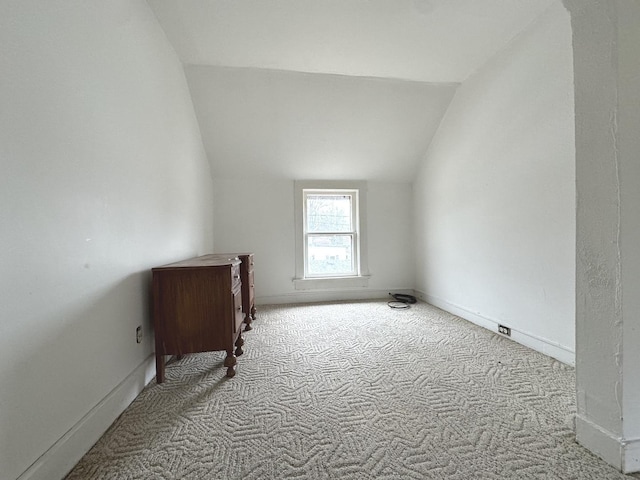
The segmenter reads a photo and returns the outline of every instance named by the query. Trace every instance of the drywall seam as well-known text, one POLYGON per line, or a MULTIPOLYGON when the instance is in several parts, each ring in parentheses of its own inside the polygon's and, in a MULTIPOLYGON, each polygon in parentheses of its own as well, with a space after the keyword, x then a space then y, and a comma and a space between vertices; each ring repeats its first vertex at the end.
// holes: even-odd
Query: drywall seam
POLYGON ((259 72, 292 74, 296 74, 312 76, 319 76, 339 78, 347 78, 395 83, 426 85, 437 87, 458 87, 462 82, 449 81, 449 82, 426 81, 402 78, 400 77, 345 74, 330 72, 317 72, 291 69, 243 66, 219 65, 209 65, 194 63, 183 64, 185 69, 217 70, 238 71, 259 72))
MULTIPOLYGON (((622 201, 621 193, 618 119, 619 97, 619 87, 616 81, 613 93, 613 102, 614 108, 611 113, 610 122, 610 131, 613 148, 613 157, 615 177, 616 213, 616 238, 615 247, 616 251, 615 286, 615 294, 614 301, 616 316, 615 322, 617 346, 615 354, 615 361, 621 379, 623 375, 623 345, 622 336, 623 318, 622 308, 623 302, 622 293, 622 269, 621 238, 621 205, 622 201)), ((615 396, 620 418, 622 418, 623 412, 622 400, 623 396, 623 386, 619 379, 615 384, 615 396)), ((618 66, 617 44, 613 41, 610 45, 613 64, 617 78, 619 77, 618 66)), ((617 6, 613 4, 614 13, 612 21, 617 24, 617 6)))

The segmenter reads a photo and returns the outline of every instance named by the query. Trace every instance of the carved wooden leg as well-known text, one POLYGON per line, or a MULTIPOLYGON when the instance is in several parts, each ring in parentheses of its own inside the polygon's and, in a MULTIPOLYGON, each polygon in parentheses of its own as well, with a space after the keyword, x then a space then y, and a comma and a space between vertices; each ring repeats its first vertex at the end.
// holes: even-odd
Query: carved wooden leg
POLYGON ((235 367, 237 362, 236 357, 233 352, 233 350, 227 350, 227 356, 224 361, 224 366, 227 367, 227 371, 226 376, 230 378, 234 376, 235 376, 236 372, 235 367))
POLYGON ((252 319, 250 315, 251 314, 247 314, 244 321, 245 325, 244 332, 249 331, 253 329, 253 328, 251 325, 252 319))
POLYGON ((164 355, 160 354, 156 354, 156 382, 159 384, 164 382, 165 367, 164 360, 164 355))
POLYGON ((252 306, 251 311, 251 316, 252 320, 255 320, 256 318, 256 310, 255 306, 256 305, 252 306))
POLYGON ((243 354, 244 353, 242 348, 240 348, 244 345, 244 341, 241 335, 239 335, 238 338, 235 343, 236 348, 235 353, 236 356, 239 356, 243 354))

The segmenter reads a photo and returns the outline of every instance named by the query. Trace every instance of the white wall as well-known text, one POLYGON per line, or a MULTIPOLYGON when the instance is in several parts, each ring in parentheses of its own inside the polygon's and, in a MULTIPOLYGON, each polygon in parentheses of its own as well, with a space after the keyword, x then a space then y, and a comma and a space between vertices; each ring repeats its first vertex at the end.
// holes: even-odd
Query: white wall
POLYGON ((294 181, 286 178, 279 179, 248 177, 237 179, 216 177, 214 198, 216 227, 214 241, 217 252, 250 251, 255 252, 255 269, 256 302, 260 304, 387 297, 389 291, 412 290, 414 275, 412 224, 412 189, 409 183, 400 183, 368 181, 368 215, 367 221, 369 269, 371 276, 368 288, 333 291, 295 291, 293 281, 295 276, 294 181))
POLYGON ((617 2, 619 27, 618 36, 619 51, 618 56, 619 81, 618 102, 618 129, 620 137, 618 144, 621 161, 620 177, 622 201, 621 212, 623 221, 620 241, 622 245, 623 264, 620 278, 624 284, 624 304, 623 308, 624 324, 623 350, 624 356, 623 436, 628 440, 633 438, 633 448, 627 448, 624 468, 628 471, 640 472, 640 372, 638 368, 640 363, 640 296, 636 293, 640 291, 640 226, 640 137, 638 133, 640 129, 640 57, 637 52, 640 41, 640 2, 617 2))
POLYGON ((526 31, 460 86, 424 159, 415 190, 416 256, 418 261, 416 287, 426 300, 496 331, 497 323, 511 326, 514 339, 571 363, 574 359, 575 280, 575 160, 571 31, 568 14, 558 1, 526 31))
POLYGON ((26 478, 60 478, 153 375, 149 304, 149 267, 212 250, 212 191, 211 178, 182 67, 144 0, 91 1, 27 0, 0 4, 0 270, 0 476, 5 479, 26 478), (145 336, 143 344, 135 344, 135 328, 142 324, 145 336))
POLYGON ((390 290, 412 290, 414 281, 411 183, 415 169, 456 89, 456 84, 438 85, 385 79, 361 78, 269 70, 187 66, 186 74, 214 175, 214 215, 216 226, 214 242, 217 252, 250 251, 255 253, 256 301, 261 304, 386 296, 390 290), (327 291, 295 290, 293 280, 296 275, 295 262, 294 180, 354 180, 368 182, 367 201, 368 263, 371 277, 368 288, 327 291))
POLYGON ((636 50, 640 40, 640 3, 626 0, 566 0, 572 15, 576 87, 577 195, 577 295, 576 376, 577 398, 576 433, 577 441, 624 472, 640 471, 640 372, 638 368, 640 361, 640 298, 637 293, 640 288, 640 164, 640 139, 637 134, 640 129, 640 58, 636 50))

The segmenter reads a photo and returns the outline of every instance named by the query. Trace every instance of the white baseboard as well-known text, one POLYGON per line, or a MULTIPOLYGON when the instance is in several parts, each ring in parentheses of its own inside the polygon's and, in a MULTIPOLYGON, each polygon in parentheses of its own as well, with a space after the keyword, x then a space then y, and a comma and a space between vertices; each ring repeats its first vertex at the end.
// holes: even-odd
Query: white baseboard
POLYGON ((610 433, 604 430, 595 424, 577 414, 575 419, 576 431, 576 440, 582 445, 608 463, 620 470, 622 469, 622 452, 620 440, 610 433))
POLYGON ((625 473, 633 473, 640 472, 640 439, 626 440, 623 445, 623 467, 622 471, 625 473))
POLYGON ((583 446, 623 473, 627 474, 640 472, 640 439, 624 440, 618 436, 611 433, 579 415, 576 415, 576 440, 583 446))
POLYGON ((303 290, 281 295, 263 296, 256 297, 256 305, 307 303, 333 301, 366 300, 384 299, 391 300, 388 292, 399 293, 413 293, 413 289, 396 289, 382 290, 360 289, 342 289, 338 290, 317 290, 311 291, 307 290, 303 290))
POLYGON ((530 333, 517 330, 510 326, 509 323, 498 320, 491 319, 470 311, 466 308, 436 297, 432 296, 420 291, 416 291, 415 295, 420 299, 439 308, 462 318, 496 333, 499 324, 511 327, 511 339, 532 349, 554 358, 568 365, 575 366, 575 352, 567 347, 546 339, 537 336, 530 333))
POLYGON ((16 480, 45 480, 62 479, 82 457, 97 441, 117 418, 131 403, 155 375, 155 355, 150 355, 130 374, 56 442, 25 471, 16 480))

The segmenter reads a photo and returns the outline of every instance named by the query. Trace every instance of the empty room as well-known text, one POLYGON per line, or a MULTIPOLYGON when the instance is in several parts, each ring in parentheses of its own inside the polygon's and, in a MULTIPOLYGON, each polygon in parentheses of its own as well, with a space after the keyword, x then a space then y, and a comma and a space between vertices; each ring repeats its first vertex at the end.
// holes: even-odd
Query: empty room
POLYGON ((1 175, 0 480, 154 479, 640 478, 640 143, 640 2, 627 0, 0 0, 0 169, 1 175))

